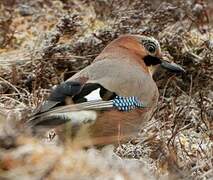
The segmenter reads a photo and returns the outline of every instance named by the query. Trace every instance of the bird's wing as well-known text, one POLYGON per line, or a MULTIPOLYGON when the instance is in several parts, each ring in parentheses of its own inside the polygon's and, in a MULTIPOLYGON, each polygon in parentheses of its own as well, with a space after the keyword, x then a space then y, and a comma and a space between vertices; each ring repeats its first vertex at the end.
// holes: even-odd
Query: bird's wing
MULTIPOLYGON (((143 73, 139 67, 135 66, 130 66, 124 58, 123 63, 117 62, 112 59, 106 59, 108 60, 99 61, 92 64, 76 74, 65 82, 55 88, 51 93, 49 97, 32 117, 28 122, 33 125, 56 124, 61 124, 70 121, 71 117, 76 113, 69 114, 69 118, 67 113, 73 112, 89 110, 94 110, 112 108, 113 106, 111 101, 116 95, 125 97, 129 97, 133 96, 137 97, 141 100, 141 87, 146 78, 144 79, 143 73), (71 104, 66 101, 71 99, 71 104), (81 81, 82 79, 86 79, 85 81, 81 81), (69 106, 64 106, 69 104, 69 106)), ((147 86, 146 82, 143 87, 147 86)))
POLYGON ((76 82, 68 81, 70 82, 64 82, 54 88, 51 92, 47 100, 43 102, 40 106, 35 109, 32 115, 33 116, 46 112, 55 107, 60 105, 64 105, 67 97, 72 97, 77 94, 81 91, 82 86, 80 83, 76 82))
POLYGON ((66 117, 66 113, 87 110, 97 110, 109 108, 113 108, 113 104, 110 100, 117 95, 116 94, 107 90, 99 84, 95 83, 88 83, 82 84, 78 82, 74 81, 68 81, 62 83, 52 90, 47 100, 42 103, 33 113, 29 120, 28 119, 27 124, 31 126, 46 125, 50 126, 50 125, 54 126, 65 123, 70 120, 70 117, 66 117), (66 102, 69 97, 72 102, 66 102))

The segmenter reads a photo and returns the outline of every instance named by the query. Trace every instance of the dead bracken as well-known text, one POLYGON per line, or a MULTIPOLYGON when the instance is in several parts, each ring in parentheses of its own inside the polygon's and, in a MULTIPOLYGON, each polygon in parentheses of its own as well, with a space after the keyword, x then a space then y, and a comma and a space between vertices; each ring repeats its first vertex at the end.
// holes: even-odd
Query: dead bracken
POLYGON ((78 178, 87 179, 157 179, 161 178, 178 179, 213 179, 213 173, 213 94, 213 55, 212 51, 213 23, 213 2, 200 0, 192 1, 176 0, 164 2, 160 0, 153 2, 136 0, 130 1, 96 0, 73 1, 59 0, 53 1, 49 0, 43 1, 37 0, 23 1, 3 0, 0 4, 0 120, 0 179, 28 179, 32 178, 39 179, 74 179, 78 178), (22 122, 27 119, 30 113, 48 94, 52 86, 58 84, 88 65, 110 41, 122 34, 129 34, 153 35, 160 43, 166 57, 181 65, 187 70, 185 75, 173 77, 166 72, 157 74, 154 77, 157 82, 160 93, 159 105, 152 117, 135 140, 117 147, 106 147, 100 150, 91 148, 86 150, 77 148, 68 138, 63 144, 59 142, 54 132, 49 133, 54 140, 48 139, 48 135, 44 133, 42 137, 31 137, 24 130, 22 122))

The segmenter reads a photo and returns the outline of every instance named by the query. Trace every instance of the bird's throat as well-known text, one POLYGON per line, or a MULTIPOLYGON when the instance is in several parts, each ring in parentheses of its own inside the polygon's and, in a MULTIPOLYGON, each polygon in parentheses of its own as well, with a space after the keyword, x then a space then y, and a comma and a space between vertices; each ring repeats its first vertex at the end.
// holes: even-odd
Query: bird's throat
POLYGON ((156 71, 157 70, 157 66, 150 65, 149 67, 148 65, 148 70, 150 75, 153 76, 153 75, 156 71))

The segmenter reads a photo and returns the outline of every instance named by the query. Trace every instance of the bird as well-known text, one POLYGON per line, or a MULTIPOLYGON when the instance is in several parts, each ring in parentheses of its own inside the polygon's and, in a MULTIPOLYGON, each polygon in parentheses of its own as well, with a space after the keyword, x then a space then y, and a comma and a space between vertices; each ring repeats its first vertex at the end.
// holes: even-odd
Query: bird
POLYGON ((164 59, 159 42, 154 37, 142 35, 130 34, 126 34, 120 36, 109 43, 93 61, 90 65, 81 70, 68 79, 57 86, 52 90, 49 96, 33 113, 26 124, 32 129, 41 128, 54 128, 59 127, 64 124, 69 125, 72 139, 77 138, 79 143, 83 146, 94 145, 102 145, 123 143, 127 142, 136 136, 143 127, 144 124, 151 116, 158 103, 159 94, 157 86, 152 76, 159 66, 175 73, 184 73, 185 71, 181 66, 173 62, 170 62, 164 59))

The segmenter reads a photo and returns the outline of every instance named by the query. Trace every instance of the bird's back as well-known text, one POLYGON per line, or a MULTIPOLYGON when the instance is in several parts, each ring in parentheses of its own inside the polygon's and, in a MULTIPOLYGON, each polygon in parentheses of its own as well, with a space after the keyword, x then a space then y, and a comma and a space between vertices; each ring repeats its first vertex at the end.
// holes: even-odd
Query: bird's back
POLYGON ((130 53, 126 53, 126 51, 123 52, 120 52, 120 56, 111 54, 111 56, 107 53, 106 58, 104 53, 100 56, 97 57, 93 63, 71 77, 68 81, 81 81, 82 78, 84 82, 93 83, 99 83, 105 88, 115 93, 120 96, 124 96, 126 97, 131 96, 135 96, 139 98, 144 104, 151 106, 156 105, 158 98, 159 94, 158 93, 158 89, 152 77, 140 64, 136 63, 132 63, 132 59, 140 58, 135 55, 130 53))

